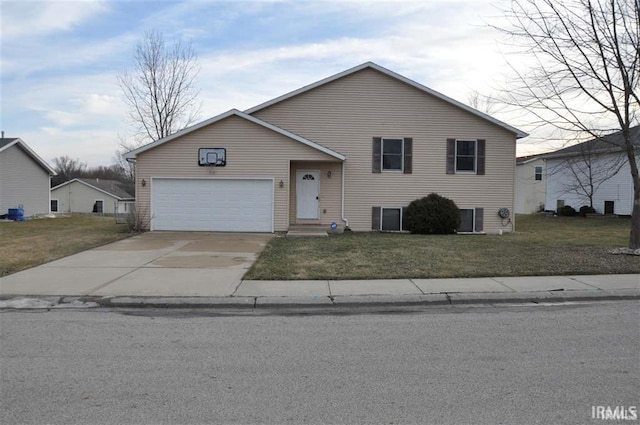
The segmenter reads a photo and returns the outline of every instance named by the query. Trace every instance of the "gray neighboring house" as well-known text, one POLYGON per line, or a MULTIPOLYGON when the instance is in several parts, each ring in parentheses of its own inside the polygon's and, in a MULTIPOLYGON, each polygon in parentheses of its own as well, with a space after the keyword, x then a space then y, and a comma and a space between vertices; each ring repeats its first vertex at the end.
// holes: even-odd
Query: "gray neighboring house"
POLYGON ((26 217, 42 214, 48 214, 50 210, 50 192, 51 176, 56 175, 54 169, 31 149, 21 138, 0 138, 0 215, 7 214, 8 209, 22 207, 26 217))
POLYGON ((75 178, 59 185, 51 189, 51 211, 63 213, 87 213, 114 214, 117 208, 118 213, 127 213, 129 210, 129 204, 134 202, 134 196, 125 191, 122 187, 122 183, 116 180, 75 178))
MULTIPOLYGON (((619 131, 608 135, 564 148, 541 156, 545 161, 546 195, 545 210, 556 210, 566 205, 570 206, 577 210, 584 205, 589 205, 590 201, 586 194, 589 190, 589 179, 585 176, 592 175, 593 187, 593 192, 592 196, 593 206, 597 213, 605 214, 628 215, 632 214, 634 196, 633 191, 633 182, 621 132, 619 131)), ((631 127, 632 144, 635 148, 636 161, 640 163, 640 126, 631 127)))

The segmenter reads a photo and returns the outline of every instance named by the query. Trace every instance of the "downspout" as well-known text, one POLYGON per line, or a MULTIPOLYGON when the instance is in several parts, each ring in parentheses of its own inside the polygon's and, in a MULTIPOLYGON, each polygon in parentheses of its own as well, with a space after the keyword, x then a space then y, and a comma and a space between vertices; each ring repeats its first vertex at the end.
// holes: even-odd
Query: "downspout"
POLYGON ((344 197, 345 189, 345 164, 346 160, 342 161, 341 184, 341 219, 345 224, 345 230, 350 228, 349 227, 349 223, 347 218, 345 218, 345 195, 344 197))

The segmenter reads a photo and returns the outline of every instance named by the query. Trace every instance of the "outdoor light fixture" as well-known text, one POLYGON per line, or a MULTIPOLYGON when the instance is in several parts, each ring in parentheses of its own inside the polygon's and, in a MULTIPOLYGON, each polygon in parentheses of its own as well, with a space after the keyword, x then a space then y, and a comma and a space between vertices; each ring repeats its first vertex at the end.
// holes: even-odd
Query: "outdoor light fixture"
POLYGON ((144 179, 142 179, 141 183, 142 187, 145 187, 146 185, 146 180, 144 179))
POLYGON ((330 178, 331 178, 332 174, 333 173, 329 170, 327 173, 327 177, 330 178))
POLYGON ((279 185, 280 188, 284 187, 284 183, 283 180, 280 180, 279 185))

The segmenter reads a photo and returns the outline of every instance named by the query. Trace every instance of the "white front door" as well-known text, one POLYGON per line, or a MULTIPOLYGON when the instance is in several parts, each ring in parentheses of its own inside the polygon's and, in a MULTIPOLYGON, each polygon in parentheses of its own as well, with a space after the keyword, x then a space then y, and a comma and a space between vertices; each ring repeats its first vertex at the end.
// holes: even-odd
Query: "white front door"
POLYGON ((297 219, 319 219, 319 195, 320 173, 319 171, 312 171, 298 170, 296 174, 296 187, 297 209, 297 219))

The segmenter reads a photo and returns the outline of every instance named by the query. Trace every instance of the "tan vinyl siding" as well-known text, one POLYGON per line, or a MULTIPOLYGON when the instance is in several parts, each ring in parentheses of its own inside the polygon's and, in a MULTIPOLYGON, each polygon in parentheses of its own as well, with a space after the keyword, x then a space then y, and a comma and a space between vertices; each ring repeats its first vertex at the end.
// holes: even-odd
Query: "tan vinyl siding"
POLYGON ((512 231, 512 224, 502 222, 497 215, 498 208, 506 207, 513 211, 514 201, 515 134, 470 113, 372 69, 365 69, 258 111, 254 115, 346 155, 345 196, 345 215, 352 229, 363 231, 371 229, 371 210, 373 206, 391 207, 404 206, 414 199, 435 192, 454 200, 460 208, 484 207, 484 230, 488 232, 512 231), (413 137, 413 174, 393 172, 372 173, 372 137, 413 137), (446 174, 446 138, 486 139, 486 175, 446 174))
POLYGON ((58 212, 63 213, 92 213, 94 204, 98 200, 103 200, 103 213, 108 214, 115 214, 115 206, 116 198, 92 188, 84 184, 78 182, 74 182, 51 191, 51 199, 58 199, 58 212))
POLYGON ((149 223, 151 177, 204 178, 274 178, 274 231, 284 231, 288 229, 289 219, 289 211, 290 161, 335 161, 335 158, 275 132, 236 116, 231 116, 142 153, 138 155, 136 166, 136 204, 139 212, 146 216, 145 223, 149 223), (202 167, 198 165, 198 149, 208 147, 226 148, 226 157, 227 165, 223 167, 202 167), (284 187, 280 188, 279 183, 282 179, 284 187), (146 182, 146 186, 141 185, 142 179, 146 182))
POLYGON ((24 209, 24 213, 27 217, 37 214, 48 214, 50 209, 49 201, 50 179, 49 173, 39 164, 35 161, 18 145, 13 145, 0 153, 0 214, 7 214, 9 208, 16 208, 22 205, 24 209))
POLYGON ((314 220, 298 220, 296 212, 297 205, 296 190, 296 175, 298 170, 318 170, 320 173, 320 187, 319 218, 320 225, 330 225, 333 221, 342 228, 341 215, 341 163, 337 162, 300 162, 296 161, 291 163, 291 184, 289 210, 290 224, 303 224, 314 220), (327 177, 330 170, 332 177, 327 177))

